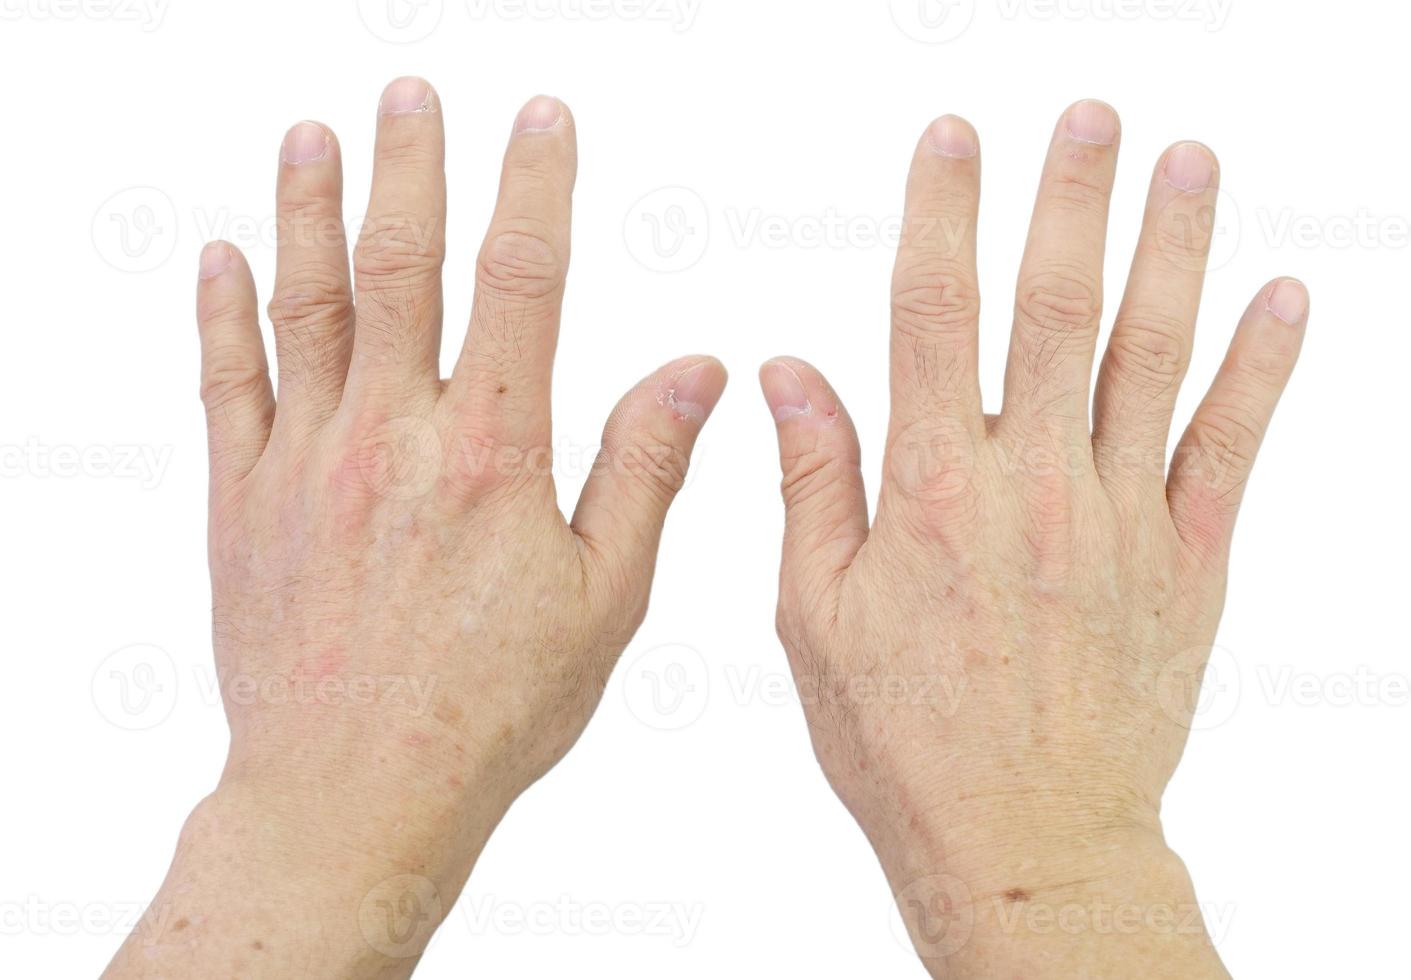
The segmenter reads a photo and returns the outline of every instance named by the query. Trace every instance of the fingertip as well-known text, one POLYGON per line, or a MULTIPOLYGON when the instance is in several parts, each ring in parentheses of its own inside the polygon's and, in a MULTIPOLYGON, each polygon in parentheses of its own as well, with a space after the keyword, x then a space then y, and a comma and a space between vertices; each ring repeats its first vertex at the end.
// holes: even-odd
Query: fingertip
POLYGON ((812 415, 813 405, 800 370, 806 363, 791 357, 777 357, 764 362, 759 371, 759 378, 763 395, 776 423, 782 423, 796 417, 812 415))
POLYGON ((1266 310, 1280 320, 1291 326, 1303 326, 1306 322, 1310 306, 1310 296, 1306 285, 1300 280, 1290 277, 1281 277, 1270 282, 1265 288, 1262 294, 1266 310))
POLYGON ((228 242, 221 240, 214 240, 206 244, 201 251, 199 261, 199 278, 203 281, 213 280, 228 271, 234 261, 234 256, 238 250, 228 242))
POLYGON ((332 132, 326 125, 313 120, 303 120, 296 123, 287 130, 282 142, 280 155, 282 163, 292 166, 298 166, 323 160, 328 156, 333 144, 332 132))
POLYGON ((540 94, 535 96, 525 103, 517 115, 512 130, 513 135, 547 132, 571 125, 572 117, 567 105, 561 100, 552 96, 540 94))
POLYGON ((1219 160, 1209 147, 1199 141, 1182 141, 1169 146, 1162 157, 1161 166, 1162 176, 1169 185, 1182 192, 1192 193, 1206 190, 1218 182, 1219 160))
POLYGON ((676 420, 703 423, 707 420, 719 401, 728 382, 728 372, 719 360, 710 356, 695 356, 679 359, 666 366, 661 373, 663 379, 658 388, 658 403, 671 410, 676 420))
POLYGON ((1084 99, 1073 104, 1064 112, 1063 125, 1068 136, 1076 141, 1096 145, 1110 145, 1116 142, 1120 135, 1120 118, 1111 104, 1095 99, 1084 99))
POLYGON ((418 76, 402 76, 390 82, 384 89, 379 101, 379 114, 384 116, 414 113, 435 112, 439 107, 439 99, 433 86, 425 79, 418 76))
POLYGON ((966 159, 975 157, 979 151, 978 136, 974 128, 968 121, 957 115, 947 114, 936 119, 928 127, 922 141, 924 146, 931 152, 939 156, 956 159, 966 159))

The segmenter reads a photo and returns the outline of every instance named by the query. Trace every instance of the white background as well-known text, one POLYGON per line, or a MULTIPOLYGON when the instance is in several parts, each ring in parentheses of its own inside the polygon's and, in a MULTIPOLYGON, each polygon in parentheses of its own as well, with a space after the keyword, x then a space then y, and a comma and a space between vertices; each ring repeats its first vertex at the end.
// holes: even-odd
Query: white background
POLYGON ((386 1, 294 4, 286 0, 0 0, 0 63, 6 95, 0 244, 5 332, 0 368, 4 799, 0 817, 0 972, 10 976, 95 975, 162 878, 182 819, 219 773, 227 736, 211 673, 204 543, 205 450, 192 313, 197 251, 208 236, 245 246, 266 299, 274 267, 272 190, 283 129, 305 116, 328 122, 343 140, 350 219, 363 213, 378 92, 396 74, 421 73, 438 85, 446 114, 451 202, 447 351, 456 351, 509 122, 527 96, 546 90, 573 105, 581 139, 574 260, 554 394, 567 506, 611 404, 643 373, 680 353, 714 352, 734 373, 666 533, 652 609, 580 746, 511 811, 422 964, 426 977, 921 977, 920 965, 894 935, 891 897, 870 850, 819 774, 772 626, 780 519, 773 429, 752 376, 762 358, 795 352, 827 370, 858 420, 874 492, 886 411, 888 245, 913 144, 931 117, 957 111, 979 127, 985 160, 981 253, 986 305, 982 364, 988 407, 997 406, 1013 282, 1040 164, 1056 116, 1078 97, 1105 97, 1124 115, 1124 139, 1109 248, 1109 310, 1124 279, 1151 166, 1163 147, 1185 137, 1207 141, 1222 158, 1224 209, 1181 424, 1216 366, 1237 316, 1258 286, 1279 273, 1304 277, 1314 296, 1309 340, 1246 497, 1211 697, 1165 805, 1169 838, 1190 865, 1221 951, 1236 976, 1392 976, 1404 970, 1408 704, 1406 442, 1411 138, 1405 120, 1407 6, 1387 3, 1226 0, 978 0, 928 31, 916 0, 787 2, 538 0, 531 17, 508 1, 423 0, 400 31, 386 18, 386 1), (648 694, 653 676, 685 696, 675 713, 657 709, 648 694), (114 671, 152 696, 141 711, 123 710, 114 671), (619 927, 579 926, 608 909, 619 927))

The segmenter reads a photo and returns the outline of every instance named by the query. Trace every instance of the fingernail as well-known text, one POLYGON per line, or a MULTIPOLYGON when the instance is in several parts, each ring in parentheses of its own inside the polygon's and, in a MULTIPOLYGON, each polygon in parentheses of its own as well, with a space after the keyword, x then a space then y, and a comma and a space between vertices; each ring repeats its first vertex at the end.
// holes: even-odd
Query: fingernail
POLYGON ((1110 106, 1095 100, 1085 100, 1071 107, 1066 118, 1066 128, 1071 138, 1096 145, 1109 145, 1115 142, 1117 136, 1118 124, 1117 116, 1110 106))
POLYGON ((200 256, 200 279, 205 280, 213 278, 221 274, 230 266, 232 258, 230 247, 225 242, 211 242, 204 247, 200 256))
POLYGON ((329 145, 328 132, 319 124, 307 120, 294 125, 286 134, 281 149, 281 159, 285 164, 298 165, 322 159, 326 155, 329 145))
POLYGON ((1170 185, 1184 192, 1198 192, 1207 189, 1213 181, 1216 161, 1210 151, 1200 143, 1188 142, 1177 145, 1168 153, 1164 167, 1164 177, 1170 185))
POLYGON ((663 393, 662 403, 671 407, 678 417, 703 422, 709 417, 719 399, 723 389, 711 368, 715 366, 713 361, 706 361, 689 368, 674 379, 663 393))
POLYGON ((1289 325, 1296 325, 1304 319, 1307 313, 1309 302, 1306 288, 1299 281, 1286 279, 1279 282, 1275 285, 1266 302, 1269 312, 1289 325))
POLYGON ((788 364, 773 360, 765 366, 761 374, 761 382, 765 398, 777 423, 789 418, 811 413, 811 405, 801 380, 796 372, 788 364))
POLYGON ((549 130, 555 127, 562 117, 562 103, 556 98, 541 95, 533 98, 521 109, 516 119, 513 130, 514 134, 549 130))
POLYGON ((434 111, 432 91, 428 83, 423 79, 415 77, 404 77, 395 80, 385 88, 379 104, 379 114, 390 115, 434 111))
POLYGON ((946 115, 935 120, 928 129, 927 140, 932 150, 940 155, 955 158, 972 158, 978 153, 978 146, 971 127, 963 120, 953 115, 946 115))

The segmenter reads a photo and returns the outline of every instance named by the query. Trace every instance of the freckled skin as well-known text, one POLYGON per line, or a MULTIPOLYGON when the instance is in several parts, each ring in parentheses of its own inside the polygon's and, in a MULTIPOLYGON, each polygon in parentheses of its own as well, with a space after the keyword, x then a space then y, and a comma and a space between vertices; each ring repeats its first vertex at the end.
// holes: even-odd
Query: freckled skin
POLYGON ((475 305, 461 360, 449 381, 438 378, 445 212, 444 142, 439 99, 424 81, 402 78, 383 93, 369 215, 349 263, 340 217, 341 173, 337 140, 320 124, 300 124, 286 141, 279 179, 280 245, 272 314, 278 357, 279 401, 273 401, 249 266, 232 246, 215 242, 203 252, 198 302, 211 455, 209 544, 215 659, 232 739, 219 787, 190 815, 167 880, 143 923, 108 969, 110 977, 243 975, 255 949, 261 976, 404 977, 461 890, 484 843, 515 798, 564 756, 589 720, 615 661, 645 615, 658 538, 698 433, 726 384, 720 362, 699 355, 670 362, 629 391, 612 414, 599 458, 571 521, 557 508, 549 414, 550 376, 569 252, 569 212, 577 158, 573 118, 556 99, 531 102, 508 144, 501 192, 477 269, 475 305), (678 393, 689 412, 662 406, 665 391, 678 393))
POLYGON ((761 368, 761 384, 778 429, 786 520, 777 628, 800 688, 825 693, 803 704, 823 772, 877 850, 922 959, 936 977, 1225 976, 1203 929, 1184 932, 1030 928, 1055 908, 1124 905, 1142 912, 1195 903, 1189 878, 1162 838, 1159 803, 1187 742, 1202 670, 1222 611, 1229 540, 1253 457, 1297 354, 1307 317, 1307 291, 1290 279, 1267 284, 1246 311, 1223 367, 1166 470, 1167 436, 1194 329, 1216 189, 1215 158, 1199 144, 1177 144, 1158 165, 1131 275, 1091 400, 1089 390, 1101 318, 1104 241, 1120 126, 1107 106, 1080 102, 1056 127, 1019 277, 1001 415, 983 414, 978 372, 979 305, 975 247, 979 192, 978 140, 956 116, 937 120, 914 156, 893 289, 890 424, 875 518, 868 519, 857 431, 822 374, 798 358, 778 358, 761 368), (915 697, 858 696, 857 678, 899 680, 915 697), (963 928, 940 929, 929 908, 962 914, 963 928), (1005 915, 1017 905, 1036 917, 1005 915))

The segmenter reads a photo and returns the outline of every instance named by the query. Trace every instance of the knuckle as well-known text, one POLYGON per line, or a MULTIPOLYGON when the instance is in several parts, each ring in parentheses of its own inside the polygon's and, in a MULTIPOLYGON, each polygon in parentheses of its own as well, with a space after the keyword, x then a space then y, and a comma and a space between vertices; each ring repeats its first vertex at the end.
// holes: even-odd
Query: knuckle
POLYGON ((1191 427, 1192 444, 1205 465, 1222 468, 1230 466, 1241 468, 1250 466, 1263 436, 1261 428, 1251 413, 1239 407, 1220 403, 1212 403, 1205 406, 1193 421, 1191 427))
POLYGON ((443 166, 441 152, 414 131, 399 134, 394 130, 383 130, 379 135, 376 152, 376 164, 387 173, 390 180, 394 182, 402 180, 425 180, 443 166))
POLYGON ((250 362, 243 357, 243 351, 215 349, 209 352, 202 374, 200 390, 201 400, 209 411, 215 411, 236 400, 253 395, 262 387, 266 379, 266 370, 260 365, 250 362))
POLYGON ((689 460, 683 450, 643 432, 607 455, 606 461, 620 476, 653 499, 670 500, 684 487, 689 467, 689 460))
POLYGON ((1016 300, 1016 315, 1021 324, 1040 334, 1066 334, 1094 331, 1101 316, 1100 288, 1089 274, 1070 267, 1055 267, 1031 274, 1021 283, 1016 300))
POLYGON ((784 459, 781 492, 787 506, 793 508, 805 505, 819 494, 824 493, 845 475, 843 460, 836 455, 815 448, 800 452, 784 459))
POLYGON ((932 420, 909 425, 892 440, 887 452, 887 469, 891 484, 910 502, 916 530, 925 538, 952 542, 977 519, 979 505, 975 482, 976 470, 975 447, 969 432, 957 423, 932 420))
POLYGON ((954 270, 939 273, 899 267, 893 283, 892 306, 894 327, 905 336, 919 340, 932 341, 938 336, 967 333, 973 329, 979 317, 979 292, 967 278, 954 270))
POLYGON ((477 265, 477 283, 479 287, 497 295, 527 301, 543 299, 557 293, 565 280, 566 260, 543 228, 526 228, 502 230, 488 238, 480 254, 477 265))
POLYGON ((454 495, 466 501, 481 501, 498 496, 510 497, 537 478, 551 477, 553 469, 553 449, 547 445, 525 450, 505 440, 503 427, 494 422, 487 420, 472 423, 457 433, 453 439, 447 467, 447 481, 454 495))
POLYGON ((1242 377, 1262 389, 1277 389, 1282 387, 1290 371, 1293 358, 1291 352, 1265 347, 1247 346, 1243 349, 1237 348, 1231 357, 1232 368, 1242 377))
POLYGON ((311 269, 294 272, 278 285, 266 308, 274 327, 298 334, 311 328, 343 325, 351 320, 353 309, 352 300, 346 285, 339 277, 328 271, 311 269))
POLYGON ((345 232, 336 198, 311 194, 296 194, 286 191, 280 200, 277 226, 278 244, 281 248, 346 248, 345 232))
POLYGON ((444 245, 441 223, 434 219, 421 219, 411 214, 390 214, 368 221, 361 232, 353 257, 354 276, 363 288, 374 289, 386 284, 401 285, 434 277, 439 271, 444 259, 444 245))
POLYGON ((1202 261, 1212 245, 1215 224, 1214 207, 1205 205, 1195 211, 1171 211, 1161 216, 1152 233, 1152 243, 1157 254, 1166 258, 1179 269, 1191 268, 1193 262, 1202 261))
POLYGON ((1047 205, 1061 211, 1091 212, 1105 209, 1110 195, 1110 187, 1085 170, 1073 169, 1056 174, 1051 178, 1047 188, 1047 205))
POLYGON ((1156 310, 1137 310, 1123 316, 1113 331, 1108 347, 1107 355, 1114 370, 1127 378, 1156 387, 1169 385, 1184 375, 1189 361, 1188 327, 1177 318, 1156 310))
POLYGON ((430 422, 415 416, 386 417, 368 414, 357 419, 335 453, 331 482, 334 499, 344 505, 356 505, 379 499, 402 501, 413 501, 425 497, 440 481, 445 465, 441 435, 430 422))

